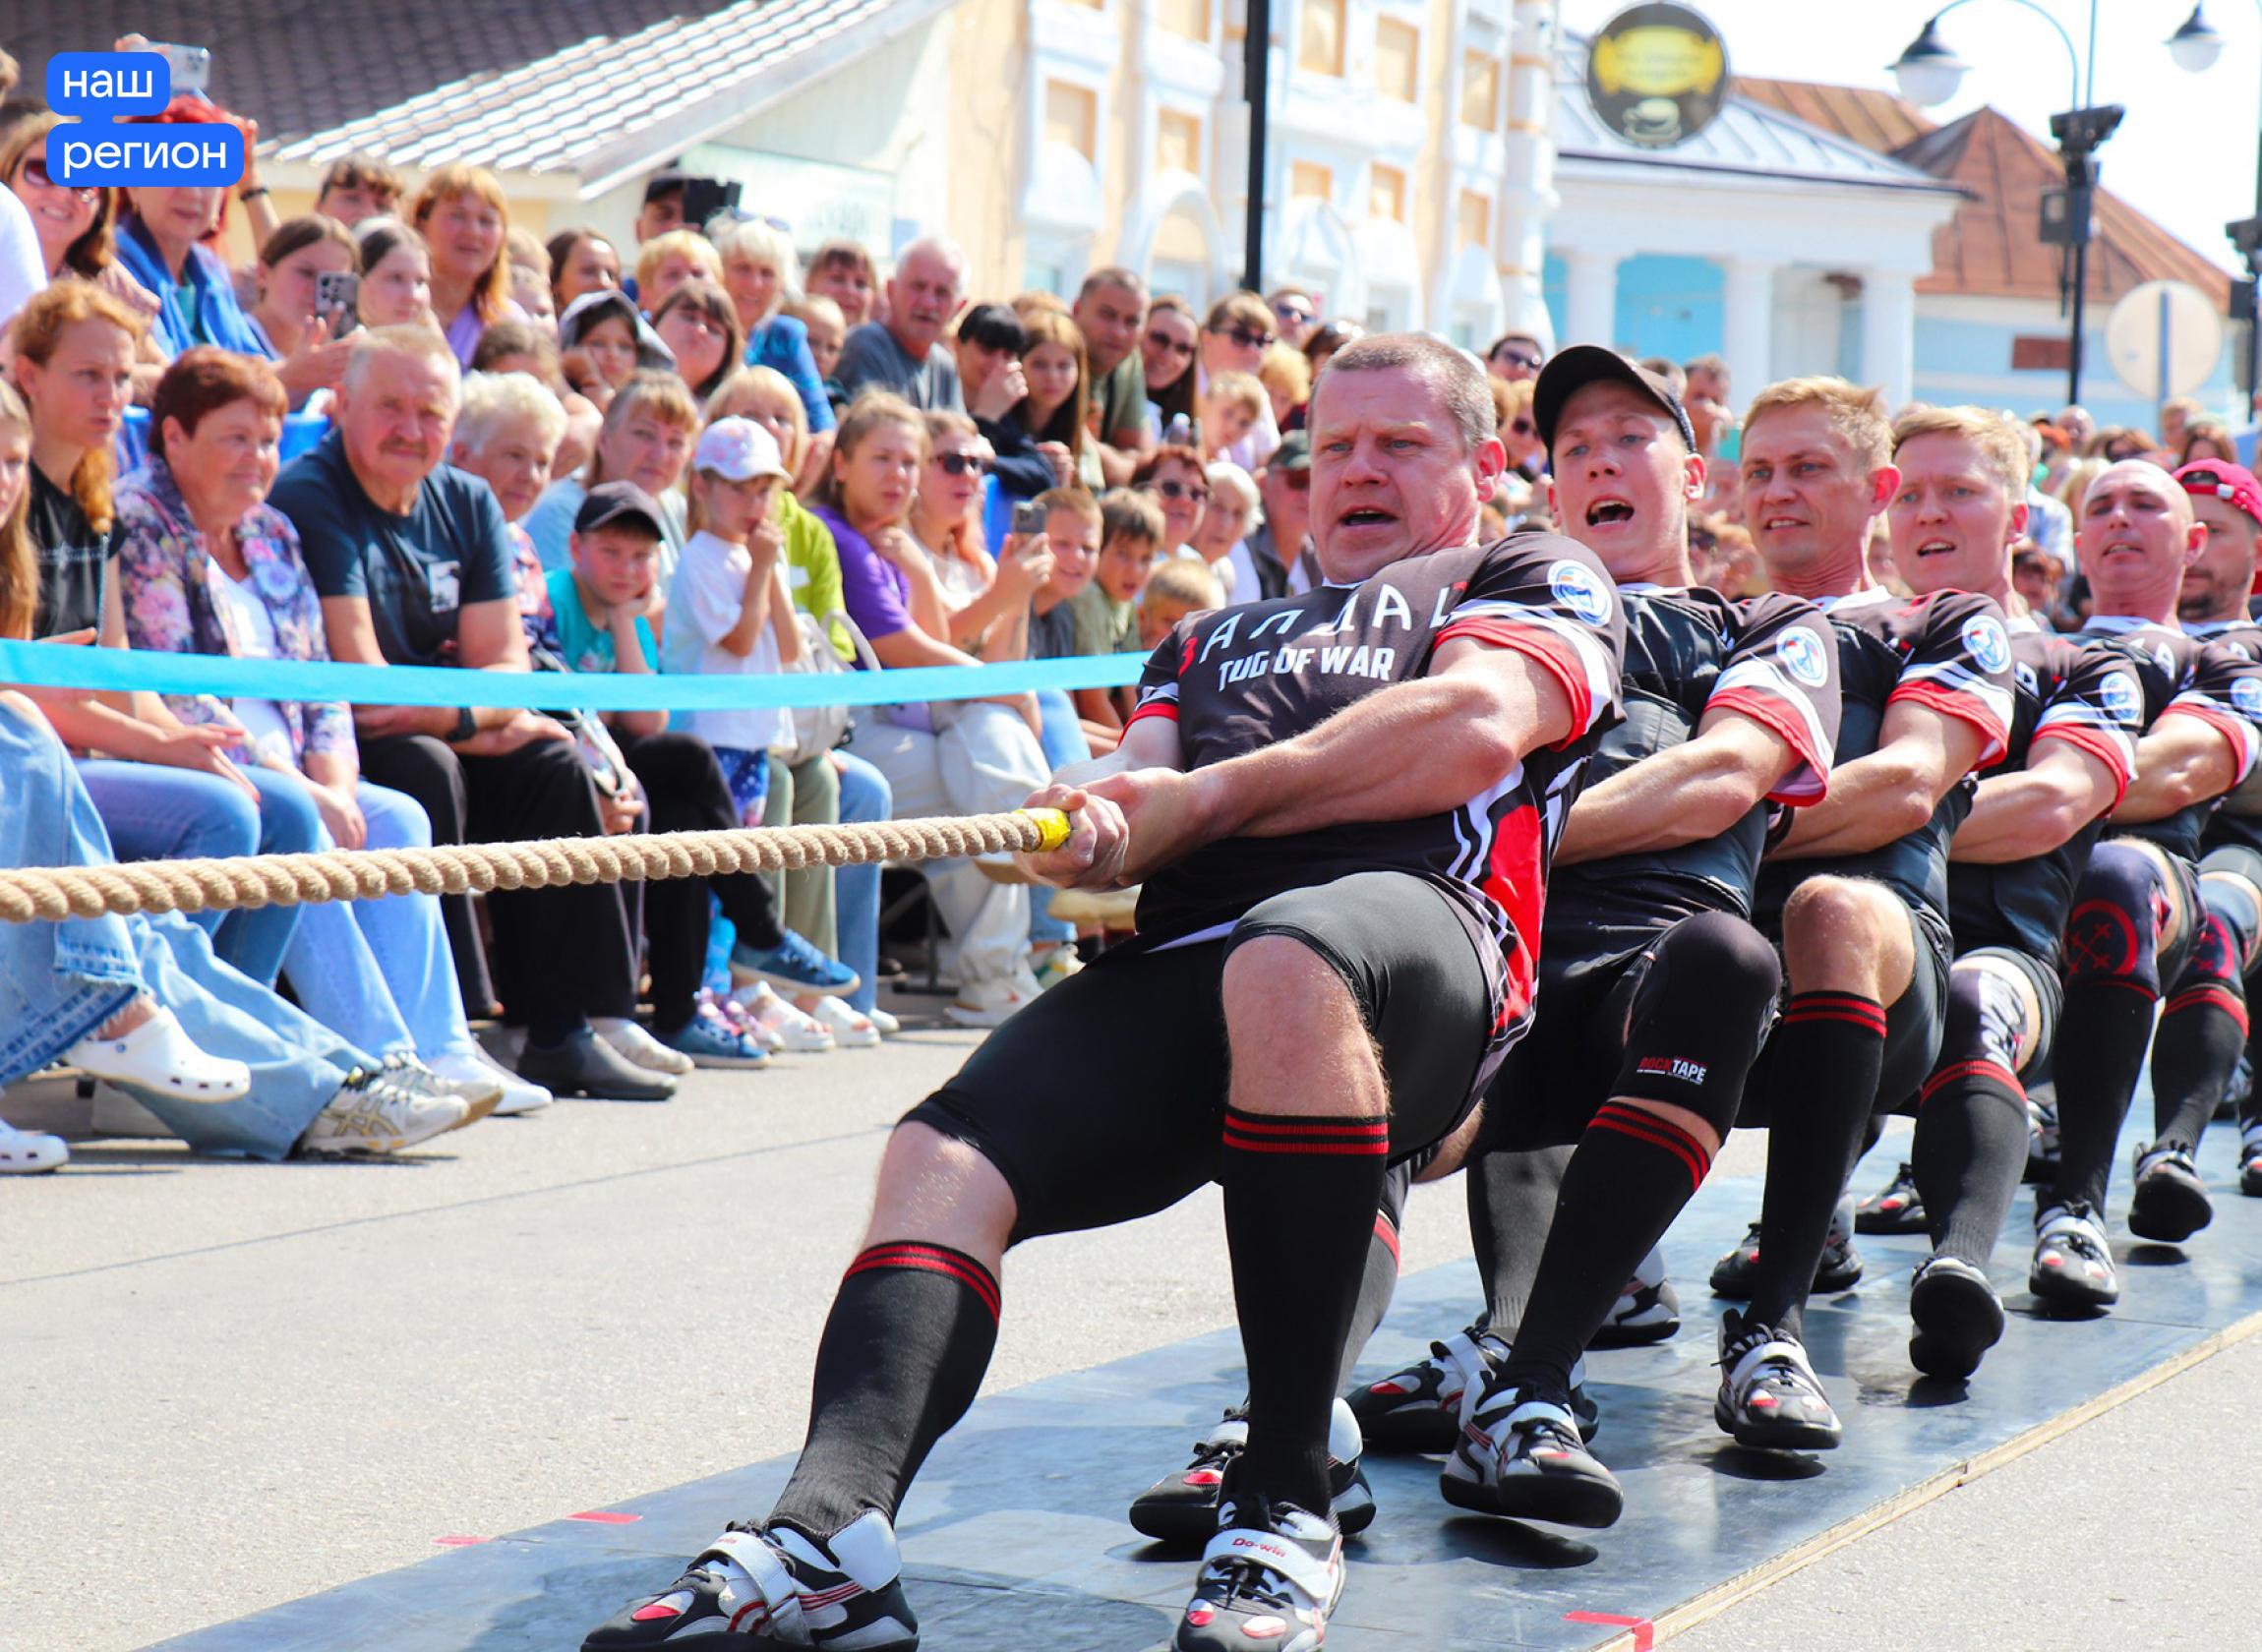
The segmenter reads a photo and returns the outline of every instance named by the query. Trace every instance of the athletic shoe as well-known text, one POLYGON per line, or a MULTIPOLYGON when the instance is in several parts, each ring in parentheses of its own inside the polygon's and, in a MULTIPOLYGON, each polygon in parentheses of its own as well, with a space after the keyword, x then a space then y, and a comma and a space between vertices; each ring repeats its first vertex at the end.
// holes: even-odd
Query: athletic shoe
POLYGON ((2059 1161, 2059 1131, 2057 1110, 2054 1097, 2036 1097, 2030 1093, 2028 1105, 2030 1132, 2027 1167, 2024 1178, 2025 1183, 2048 1186, 2054 1182, 2059 1161))
POLYGON ((619 1652, 696 1640, 699 1645, 831 1647, 847 1652, 916 1652, 920 1635, 900 1583, 901 1562, 892 1530, 882 1513, 871 1509, 821 1545, 785 1526, 768 1528, 733 1523, 662 1593, 633 1602, 585 1637, 581 1652, 619 1652))
POLYGON ((947 1020, 960 1027, 978 1029, 995 1029, 1028 1004, 1035 1001, 1042 989, 1025 968, 1018 968, 1011 975, 986 980, 963 982, 954 1000, 944 1009, 947 1020))
POLYGON ((836 1047, 832 1034, 821 1023, 800 1011, 773 990, 765 981, 734 989, 729 999, 739 1010, 735 1018, 744 1030, 753 1032, 770 1050, 803 1053, 825 1053, 836 1047))
POLYGON ((1648 1345, 1671 1337, 1679 1330, 1681 1320, 1677 1293, 1666 1275, 1662 1249, 1653 1248, 1622 1290, 1610 1314, 1588 1344, 1591 1350, 1648 1345))
POLYGON ((2107 1307, 2117 1301, 2118 1285, 2110 1247, 2093 1208, 2085 1201, 2072 1201, 2037 1213, 2037 1239, 2029 1278, 2029 1291, 2045 1301, 2082 1307, 2107 1307))
POLYGON ((888 1012, 875 1006, 868 1011, 863 1012, 877 1030, 883 1039, 894 1037, 900 1033, 901 1026, 900 1020, 888 1012))
POLYGON ((2189 1150, 2162 1145, 2136 1149, 2133 1192, 2127 1222, 2130 1232, 2144 1239, 2178 1245, 2212 1221, 2212 1206, 2189 1150))
MULTIPOLYGON (((1246 1409, 1236 1406, 1225 1411, 1220 1424, 1194 1445, 1192 1461, 1184 1472, 1163 1477, 1133 1503, 1128 1515, 1134 1528, 1150 1538, 1172 1544, 1206 1543, 1218 1530, 1223 1481, 1245 1446, 1247 1435, 1246 1409)), ((1328 1446, 1328 1467, 1333 1513, 1339 1530, 1347 1537, 1364 1530, 1375 1519, 1375 1502, 1360 1462, 1362 1439, 1349 1405, 1339 1396, 1334 1402, 1328 1446)))
POLYGON ((414 1094, 450 1096, 465 1103, 465 1116, 450 1129, 459 1129, 490 1116, 505 1093, 502 1085, 482 1073, 463 1080, 446 1078, 410 1053, 396 1052, 383 1058, 382 1067, 396 1085, 414 1094))
POLYGON ((2262 1121, 2245 1126, 2239 1151, 2241 1194, 2247 1197, 2262 1197, 2262 1121))
POLYGON ((1909 1303, 1913 1329, 1908 1351, 1912 1365, 1928 1377, 1965 1379, 1977 1371, 1986 1351, 1999 1341, 2005 1326, 2004 1309, 1983 1270, 1958 1258, 1935 1254, 1918 1266, 1913 1277, 1909 1303))
POLYGON ((1800 1341, 1762 1323, 1748 1323, 1741 1312, 1731 1308, 1722 1314, 1719 1332, 1721 1383, 1715 1401, 1716 1425, 1745 1446, 1773 1449, 1826 1449, 1838 1446, 1843 1431, 1800 1341))
POLYGON ((484 1050, 476 1048, 471 1052, 439 1056, 430 1065, 443 1079, 490 1078, 502 1087, 502 1096, 493 1109, 494 1116, 500 1117, 523 1115, 551 1105, 555 1099, 548 1090, 528 1082, 495 1063, 484 1050))
MULTIPOLYGON (((1453 1450, 1470 1411, 1509 1353, 1508 1343, 1473 1327, 1441 1342, 1432 1342, 1430 1356, 1380 1382, 1350 1390, 1345 1396, 1365 1444, 1380 1449, 1435 1455, 1453 1450)), ((1584 1391, 1584 1358, 1573 1365, 1570 1404, 1583 1438, 1591 1440, 1599 1429, 1599 1409, 1584 1391)))
POLYGON ((1440 1475, 1441 1496, 1455 1506, 1507 1517, 1590 1528, 1612 1526, 1622 1513, 1623 1496, 1611 1473, 1587 1450, 1568 1393, 1505 1385, 1484 1395, 1476 1404, 1440 1475))
POLYGON ((54 1171, 69 1160, 68 1146, 61 1138, 48 1133, 20 1130, 0 1119, 0 1174, 32 1174, 54 1171))
POLYGON ((1234 1495, 1220 1507, 1220 1525, 1204 1552, 1202 1569, 1172 1644, 1176 1652, 1315 1652, 1325 1639, 1327 1621, 1341 1596, 1345 1571, 1339 1536, 1329 1521, 1293 1505, 1234 1495))
POLYGON ((581 1027, 553 1049, 534 1045, 530 1039, 518 1059, 521 1076, 559 1095, 585 1095, 595 1100, 666 1101, 676 1093, 677 1078, 640 1065, 620 1053, 591 1027, 581 1027))
POLYGON ((760 980, 785 993, 844 994, 854 991, 862 979, 856 972, 825 954, 800 933, 787 929, 779 946, 768 949, 756 949, 741 945, 733 947, 731 966, 734 980, 760 980))
POLYGON ((857 1010, 842 997, 827 995, 817 999, 815 1008, 805 1012, 829 1032, 838 1048, 876 1048, 881 1040, 881 1032, 873 1019, 857 1010))
POLYGON ((350 1071, 330 1101, 315 1116, 300 1139, 299 1148, 306 1154, 391 1153, 426 1141, 461 1124, 466 1112, 463 1102, 453 1097, 416 1093, 397 1081, 396 1075, 356 1068, 350 1071))
POLYGON ((1927 1219, 1912 1165, 1903 1161, 1890 1182, 1883 1190, 1862 1201, 1856 1208, 1854 1225, 1857 1232, 1881 1235, 1922 1234, 1928 1231, 1927 1219))
POLYGON ((613 1017, 593 1018, 589 1025, 601 1039, 627 1062, 650 1071, 680 1078, 695 1070, 689 1058, 658 1041, 632 1018, 613 1017))
MULTIPOLYGON (((1754 1290, 1759 1259, 1760 1223, 1751 1223, 1744 1241, 1716 1263, 1710 1276, 1710 1288, 1715 1295, 1735 1300, 1749 1300, 1754 1290)), ((1862 1278, 1865 1266, 1849 1235, 1834 1229, 1828 1236, 1817 1264, 1812 1287, 1815 1294, 1836 1294, 1852 1288, 1862 1278)))
POLYGON ((695 1013, 683 1028, 655 1032, 660 1042, 692 1060, 695 1067, 728 1070, 749 1070, 765 1067, 770 1055, 763 1043, 715 1013, 695 1013))

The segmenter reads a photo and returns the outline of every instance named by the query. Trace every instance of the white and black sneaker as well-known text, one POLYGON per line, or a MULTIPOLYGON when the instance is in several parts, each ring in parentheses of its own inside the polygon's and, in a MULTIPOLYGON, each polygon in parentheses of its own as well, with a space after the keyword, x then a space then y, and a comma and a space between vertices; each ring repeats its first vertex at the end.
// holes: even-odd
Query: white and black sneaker
POLYGON ((1904 1160, 1899 1166, 1891 1181, 1879 1192, 1861 1201, 1855 1210, 1854 1225, 1858 1233, 1887 1235, 1922 1234, 1928 1231, 1927 1216, 1912 1165, 1904 1160))
MULTIPOLYGON (((1246 1446, 1248 1428, 1246 1407, 1226 1409, 1220 1423, 1195 1444, 1189 1468, 1160 1480, 1130 1505, 1129 1519, 1134 1528, 1151 1539, 1173 1544, 1207 1543, 1217 1531, 1224 1478, 1246 1446)), ((1339 1396, 1333 1403, 1328 1448, 1328 1472, 1335 1521, 1345 1537, 1363 1531, 1375 1519, 1376 1504, 1361 1465, 1362 1443, 1358 1425, 1348 1403, 1339 1396)))
POLYGON ((1840 1445, 1842 1429, 1800 1341, 1763 1323, 1748 1322, 1739 1310, 1724 1311, 1719 1331, 1721 1382, 1715 1400, 1715 1423, 1741 1445, 1761 1449, 1826 1449, 1840 1445))
POLYGON ((1678 1294, 1667 1276, 1662 1249, 1653 1247, 1624 1287, 1610 1313, 1587 1345, 1592 1349, 1608 1349, 1648 1345, 1670 1338, 1678 1331, 1681 1322, 1678 1294))
MULTIPOLYGON (((1816 1266, 1812 1288, 1816 1295, 1833 1295, 1855 1288, 1863 1275, 1865 1265, 1853 1243, 1854 1219, 1851 1199, 1840 1199, 1816 1266)), ((1733 1300, 1749 1300, 1756 1287, 1759 1266, 1761 1223, 1751 1222, 1744 1241, 1717 1260, 1708 1281, 1713 1294, 1733 1300)))
POLYGON ((2118 1284, 2110 1247, 2095 1210, 2086 1201, 2072 1201, 2037 1212, 2037 1238, 2029 1278, 2029 1291, 2046 1302, 2076 1307, 2103 1308, 2117 1302, 2118 1284))
POLYGON ((1175 1652, 1316 1652, 1326 1638, 1327 1622, 1341 1596, 1345 1572, 1340 1536, 1330 1521, 1295 1506, 1230 1493, 1220 1510, 1220 1524, 1204 1553, 1201 1573, 1172 1642, 1175 1652))
POLYGON ((1463 1427, 1462 1435, 1440 1474, 1440 1492, 1448 1503, 1476 1512, 1588 1528, 1614 1525, 1623 1510, 1623 1496, 1611 1473, 1587 1450, 1570 1393, 1504 1384, 1481 1396, 1463 1427))
POLYGON ((1431 1344, 1430 1356, 1376 1383, 1351 1389, 1346 1396, 1365 1445, 1377 1450, 1433 1453, 1451 1450, 1458 1437, 1464 1397, 1481 1391, 1508 1349, 1504 1340, 1472 1328, 1431 1344))
POLYGON ((585 1637, 581 1652, 616 1652, 697 1640, 701 1646, 776 1645, 832 1649, 836 1652, 916 1652, 920 1635, 900 1583, 901 1562, 892 1527, 876 1508, 819 1544, 787 1526, 763 1527, 734 1523, 663 1592, 631 1603, 585 1637))
POLYGON ((2243 1126, 2238 1157, 2240 1168, 2240 1193, 2246 1197, 2262 1197, 2262 1121, 2254 1121, 2243 1126))
POLYGON ((2137 1148, 2134 1157, 2134 1182, 2127 1223, 2130 1232, 2143 1239, 2177 1245, 2210 1224, 2213 1214, 2212 1205, 2189 1149, 2162 1144, 2137 1148))
POLYGON ((1976 1371, 1986 1352, 2001 1338, 2005 1325, 2004 1308, 1983 1270, 1960 1258, 1935 1253, 1918 1267, 1913 1276, 1909 1305, 1913 1328, 1908 1356, 1917 1370, 1928 1376, 1951 1380, 1966 1378, 1976 1371))

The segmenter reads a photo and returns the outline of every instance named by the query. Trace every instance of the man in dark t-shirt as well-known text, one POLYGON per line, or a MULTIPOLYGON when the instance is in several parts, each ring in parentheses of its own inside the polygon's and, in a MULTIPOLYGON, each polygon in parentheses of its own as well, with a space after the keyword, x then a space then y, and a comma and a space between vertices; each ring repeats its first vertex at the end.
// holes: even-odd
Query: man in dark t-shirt
POLYGON ((1439 1147, 1457 1161, 1473 1102, 1531 1014, 1534 949, 1553 841, 1596 738, 1617 720, 1623 616, 1608 576, 1584 548, 1546 533, 1477 544, 1478 507, 1506 464, 1480 370, 1462 351, 1418 335, 1378 335, 1339 352, 1313 402, 1313 529, 1330 582, 1310 593, 1183 620, 1153 654, 1119 749, 1028 799, 1072 812, 1066 845, 1022 861, 1046 882, 1100 889, 1142 884, 1139 937, 1016 1014, 896 1131, 864 1248, 847 1271, 819 1346, 810 1431, 793 1477, 765 1521, 733 1526, 661 1593, 634 1602, 583 1642, 597 1652, 748 1624, 757 1638, 901 1652, 918 1644, 891 1521, 925 1453, 974 1399, 996 1340, 1001 1254, 1019 1239, 1132 1220, 1219 1180, 1250 1381, 1250 1437, 1221 1493, 1218 1530, 1173 1640, 1178 1652, 1220 1652, 1266 1641, 1317 1645, 1344 1582, 1327 1460, 1335 1380, 1388 1166, 1439 1147))
MULTIPOLYGON (((414 326, 374 330, 354 351, 338 394, 332 435, 282 472, 269 498, 294 524, 322 604, 330 654, 339 661, 523 672, 529 669, 504 514, 484 481, 443 464, 461 388, 454 358, 438 333, 414 326)), ((591 1030, 591 1016, 627 1022, 634 1010, 635 954, 621 886, 597 884, 490 895, 495 941, 493 979, 465 897, 442 897, 466 1006, 480 1015, 501 989, 508 1015, 528 1029, 519 1072, 556 1092, 624 1099, 662 1099, 673 1092, 673 1080, 634 1062, 591 1030)), ((363 771, 374 781, 411 794, 428 811, 436 844, 603 835, 609 823, 568 732, 555 720, 519 709, 357 706, 363 771)))

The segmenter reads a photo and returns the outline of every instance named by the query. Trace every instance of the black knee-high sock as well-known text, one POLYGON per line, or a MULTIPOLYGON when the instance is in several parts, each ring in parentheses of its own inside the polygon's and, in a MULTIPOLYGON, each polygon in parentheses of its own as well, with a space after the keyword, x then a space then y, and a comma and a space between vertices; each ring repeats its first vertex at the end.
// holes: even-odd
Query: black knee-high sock
POLYGON ((1574 1147, 1566 1146, 1526 1151, 1488 1150, 1473 1156, 1466 1169, 1468 1210, 1474 1254, 1485 1290, 1484 1329, 1513 1344, 1526 1308, 1574 1147))
POLYGON ((1680 1126, 1645 1109, 1614 1100, 1599 1109, 1564 1167, 1554 1212, 1502 1380, 1556 1390, 1568 1388, 1573 1367, 1611 1310, 1635 1269, 1699 1187, 1711 1163, 1707 1149, 1680 1126))
POLYGON ((1971 1060, 1941 1070, 1927 1083, 1915 1128, 1911 1158, 1935 1252, 1985 1269, 2021 1181, 2026 1161, 2029 1133, 2025 1092, 2014 1074, 1993 1061, 1971 1060))
POLYGON ((2060 1156, 2054 1187, 2037 1196, 2040 1210, 2079 1200, 2102 1211, 2113 1162, 2152 1032, 2155 994, 2139 981, 2123 976, 2090 976, 2070 978, 2053 1060, 2059 1115, 2060 1156))
POLYGON ((2249 1030, 2243 984, 2233 973, 2228 978, 2203 979, 2173 994, 2165 1005, 2155 1035, 2152 1074, 2157 1144, 2194 1149, 2232 1079, 2249 1030))
POLYGON ((982 1264, 957 1250, 915 1242, 874 1245, 857 1258, 843 1278, 817 1351, 809 1432, 793 1474, 770 1517, 821 1542, 874 1507, 893 1519, 905 1493, 937 1439, 961 1418, 975 1397, 995 1345, 1000 1301, 997 1280, 982 1264))
POLYGON ((1781 1047, 1770 1056, 1769 1138, 1761 1215, 1760 1252, 1747 1318, 1795 1333, 1827 1237, 1830 1219, 1852 1170, 1865 1130, 1875 1110, 1883 1058, 1885 1010, 1877 1000, 1841 991, 1794 992, 1773 1037, 1781 1047))
POLYGON ((1326 1450, 1336 1380, 1359 1296, 1390 1150, 1387 1117, 1259 1115, 1228 1107, 1224 1120, 1221 1170, 1226 1235, 1249 1383, 1250 1436, 1235 1477, 1239 1488, 1324 1516, 1331 1506, 1326 1450))

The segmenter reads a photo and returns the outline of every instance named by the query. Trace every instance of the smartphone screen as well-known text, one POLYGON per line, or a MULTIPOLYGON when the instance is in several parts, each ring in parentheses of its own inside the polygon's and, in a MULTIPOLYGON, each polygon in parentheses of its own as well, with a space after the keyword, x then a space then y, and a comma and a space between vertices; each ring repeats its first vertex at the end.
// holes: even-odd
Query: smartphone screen
POLYGON ((359 275, 349 272, 325 272, 318 274, 315 300, 317 317, 330 322, 329 336, 334 339, 354 329, 358 324, 357 315, 359 275))

